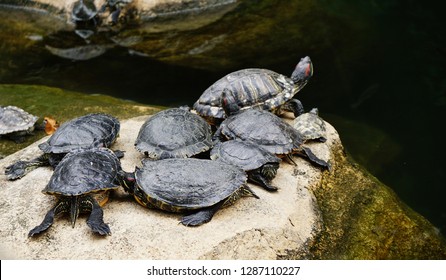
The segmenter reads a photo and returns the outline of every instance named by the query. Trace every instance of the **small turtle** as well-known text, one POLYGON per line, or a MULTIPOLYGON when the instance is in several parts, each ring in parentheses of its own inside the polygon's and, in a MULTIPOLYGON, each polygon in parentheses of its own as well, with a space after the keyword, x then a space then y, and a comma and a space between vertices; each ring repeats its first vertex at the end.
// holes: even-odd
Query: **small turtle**
POLYGON ((195 103, 193 107, 199 114, 213 122, 213 119, 223 119, 232 114, 240 110, 250 108, 258 108, 276 112, 280 114, 281 109, 293 111, 296 117, 303 112, 303 107, 300 101, 293 98, 297 92, 301 90, 312 76, 313 72, 313 64, 308 56, 300 60, 290 78, 267 69, 259 69, 255 68, 245 69, 230 73, 217 81, 206 90, 195 103))
POLYGON ((191 213, 181 219, 182 224, 188 226, 197 226, 210 221, 215 213, 221 208, 233 204, 236 200, 242 196, 251 196, 258 197, 246 184, 247 176, 245 172, 235 166, 218 161, 189 158, 173 158, 156 161, 144 160, 142 168, 136 167, 134 185, 126 185, 126 190, 131 194, 133 194, 137 202, 146 207, 159 209, 171 212, 182 212, 191 213))
POLYGON ((264 110, 248 109, 229 117, 222 122, 215 134, 216 139, 222 135, 229 139, 236 139, 253 142, 273 154, 284 155, 293 162, 291 155, 292 153, 301 155, 309 159, 311 163, 328 169, 330 166, 327 162, 317 157, 308 147, 304 147, 302 137, 297 130, 276 115, 264 110))
POLYGON ((212 160, 219 160, 236 166, 246 171, 248 176, 248 180, 257 184, 269 191, 277 191, 277 187, 270 185, 271 180, 276 176, 280 161, 282 161, 278 157, 255 144, 250 142, 234 140, 230 140, 225 142, 220 142, 215 145, 211 151, 210 155, 212 160))
POLYGON ((37 124, 38 117, 28 113, 22 109, 14 106, 6 106, 4 107, 0 106, 0 137, 5 137, 13 140, 18 143, 23 142, 25 136, 31 134, 35 130, 45 130, 47 134, 51 134, 50 130, 52 125, 55 125, 55 120, 45 117, 42 124, 37 124))
POLYGON ((325 137, 326 128, 325 127, 325 123, 323 119, 319 117, 317 108, 313 108, 312 110, 306 113, 302 114, 293 120, 293 126, 299 133, 303 141, 314 140, 321 142, 325 142, 327 140, 325 137))
POLYGON ((28 235, 30 237, 41 233, 49 228, 53 223, 54 217, 65 213, 69 213, 73 229, 79 213, 91 213, 87 221, 87 225, 91 228, 92 231, 101 235, 111 235, 109 226, 103 220, 103 211, 100 207, 108 201, 108 191, 119 187, 124 184, 125 177, 118 157, 110 150, 106 148, 94 148, 92 149, 74 151, 66 155, 56 168, 47 185, 42 192, 46 194, 57 196, 57 201, 54 207, 49 210, 41 224, 31 230, 28 235))
POLYGON ((72 120, 61 125, 51 137, 45 142, 40 144, 39 147, 45 154, 29 161, 19 161, 7 167, 5 173, 9 180, 14 180, 22 177, 32 170, 40 166, 45 166, 50 165, 54 168, 67 153, 78 148, 89 148, 102 146, 107 147, 114 143, 119 134, 120 126, 119 120, 114 117, 107 114, 99 113, 93 113, 72 120))
POLYGON ((212 133, 210 125, 204 119, 197 115, 192 113, 185 108, 172 108, 160 112, 150 117, 142 126, 135 142, 136 149, 152 159, 158 159, 186 157, 190 157, 209 150, 212 146, 212 133))

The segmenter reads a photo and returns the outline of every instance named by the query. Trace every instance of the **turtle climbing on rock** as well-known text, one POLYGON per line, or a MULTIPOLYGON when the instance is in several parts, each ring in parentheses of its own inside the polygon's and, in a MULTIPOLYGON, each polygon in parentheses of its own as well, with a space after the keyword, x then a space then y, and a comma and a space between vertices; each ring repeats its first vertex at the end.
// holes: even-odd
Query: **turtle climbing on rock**
POLYGON ((277 187, 271 185, 271 181, 276 175, 281 159, 275 155, 265 150, 254 143, 244 141, 232 140, 220 142, 215 145, 211 151, 210 155, 212 160, 219 160, 236 166, 246 171, 248 176, 248 180, 257 184, 269 191, 278 191, 277 187))
POLYGON ((282 109, 292 111, 296 117, 303 112, 303 107, 300 101, 293 98, 307 83, 313 74, 313 65, 310 58, 307 56, 300 60, 290 78, 270 70, 254 68, 245 69, 233 72, 220 79, 204 91, 193 107, 200 115, 208 119, 212 123, 216 123, 215 119, 224 119, 228 116, 245 109, 252 108, 257 108, 272 111, 280 114, 282 109))
POLYGON ((304 142, 299 132, 281 118, 276 115, 264 110, 248 109, 231 116, 222 122, 214 136, 217 141, 220 138, 237 139, 244 141, 249 141, 254 143, 271 153, 279 155, 284 155, 292 161, 291 154, 297 154, 309 159, 312 164, 329 169, 330 167, 329 163, 319 158, 312 152, 310 148, 303 146, 304 142))
POLYGON ((160 112, 150 117, 141 127, 135 143, 135 148, 151 159, 180 158, 191 157, 209 150, 212 146, 212 133, 210 125, 204 119, 197 115, 192 113, 187 108, 171 108, 160 112))
POLYGON ((118 119, 110 115, 102 113, 95 113, 76 118, 61 125, 47 141, 39 145, 40 149, 44 154, 29 161, 19 161, 5 168, 5 173, 9 180, 19 179, 35 168, 42 166, 46 166, 50 165, 54 168, 67 153, 80 148, 109 147, 113 144, 118 136, 120 128, 120 123, 118 119))
POLYGON ((103 211, 100 207, 107 202, 109 191, 115 189, 125 184, 123 181, 126 177, 118 158, 112 151, 106 148, 94 148, 74 151, 66 155, 56 168, 47 185, 42 192, 49 195, 53 195, 57 197, 57 201, 54 207, 49 210, 41 224, 32 229, 29 233, 29 237, 37 235, 47 230, 53 223, 55 217, 64 214, 69 214, 73 228, 80 213, 90 213, 87 223, 92 231, 100 235, 111 235, 110 227, 103 220, 103 211))
POLYGON ((312 110, 306 113, 302 114, 295 118, 293 122, 293 126, 300 134, 303 141, 316 140, 314 141, 324 142, 327 140, 325 136, 326 130, 325 123, 323 119, 319 117, 317 108, 313 108, 312 110))
POLYGON ((246 185, 247 177, 245 172, 235 166, 218 161, 189 158, 173 158, 156 161, 144 159, 142 168, 136 168, 133 183, 125 186, 126 190, 133 195, 137 202, 146 207, 159 209, 170 212, 186 213, 186 216, 182 217, 181 223, 186 226, 197 226, 209 222, 217 211, 222 208, 231 205, 239 198, 243 196, 250 196, 259 197, 246 185))

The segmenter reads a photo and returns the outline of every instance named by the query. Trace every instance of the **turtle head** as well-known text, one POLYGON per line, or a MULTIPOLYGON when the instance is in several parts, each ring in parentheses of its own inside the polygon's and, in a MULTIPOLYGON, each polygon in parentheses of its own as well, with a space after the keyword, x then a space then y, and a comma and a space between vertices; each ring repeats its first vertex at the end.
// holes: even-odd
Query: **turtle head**
POLYGON ((291 78, 296 85, 301 86, 301 87, 305 85, 312 76, 313 74, 313 65, 311 61, 310 57, 307 56, 303 58, 302 57, 299 63, 297 65, 291 76, 291 78))
POLYGON ((224 89, 222 93, 222 106, 225 112, 226 116, 229 116, 234 114, 241 110, 239 106, 238 107, 237 101, 233 93, 228 90, 229 89, 224 89))
POLYGON ((120 172, 119 170, 119 175, 121 182, 121 184, 125 191, 131 194, 135 193, 134 192, 136 177, 135 178, 135 173, 126 172, 122 170, 120 172))

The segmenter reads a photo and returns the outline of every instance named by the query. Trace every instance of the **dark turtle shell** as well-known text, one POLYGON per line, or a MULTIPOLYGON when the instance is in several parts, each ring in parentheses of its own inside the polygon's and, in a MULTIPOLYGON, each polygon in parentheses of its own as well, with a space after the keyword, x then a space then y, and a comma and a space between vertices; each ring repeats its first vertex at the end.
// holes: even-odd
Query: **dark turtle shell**
POLYGON ((176 159, 167 159, 158 161, 144 160, 142 168, 137 168, 135 174, 137 186, 148 198, 151 203, 156 207, 167 211, 176 212, 203 208, 212 206, 229 197, 246 183, 247 179, 246 173, 237 167, 219 161, 205 160, 189 158, 183 159, 178 158, 176 159))
POLYGON ((212 146, 212 133, 210 125, 203 119, 199 116, 181 108, 172 108, 160 112, 152 116, 142 125, 135 143, 136 149, 152 159, 179 158, 189 157, 209 150, 212 146))
POLYGON ((88 193, 92 193, 105 190, 115 189, 119 187, 118 172, 121 171, 121 165, 119 160, 115 154, 110 150, 106 148, 95 148, 83 150, 74 151, 66 155, 63 159, 57 166, 49 182, 42 192, 48 194, 68 196, 76 196, 88 193))
POLYGON ((264 110, 249 109, 240 112, 239 114, 233 115, 224 120, 220 126, 219 131, 229 139, 237 139, 245 141, 254 142, 262 148, 271 153, 276 154, 288 154, 294 149, 299 147, 302 143, 302 142, 298 133, 293 127, 276 115, 264 110))
POLYGON ((267 163, 279 163, 281 159, 269 152, 255 144, 250 142, 234 140, 230 140, 225 142, 221 142, 215 145, 211 151, 210 155, 212 160, 220 160, 229 164, 232 164, 246 171, 254 170, 262 166, 267 163))
POLYGON ((254 68, 240 70, 230 73, 217 81, 203 92, 199 99, 195 103, 193 107, 201 116, 222 119, 227 118, 222 102, 222 97, 224 92, 231 93, 238 107, 242 109, 252 108, 256 108, 273 111, 277 108, 293 98, 295 94, 303 88, 312 75, 312 64, 309 57, 304 57, 296 67, 291 78, 285 76, 270 70, 254 68))
POLYGON ((120 123, 118 119, 110 115, 102 113, 93 113, 74 119, 61 125, 47 141, 39 145, 39 148, 45 153, 56 153, 58 154, 67 153, 75 149, 82 148, 89 148, 95 146, 100 146, 109 147, 115 141, 118 136, 120 128, 120 123))
POLYGON ((35 124, 38 119, 38 117, 28 113, 22 109, 14 106, 6 106, 4 107, 0 106, 0 135, 4 135, 12 133, 31 131, 33 130, 35 124))

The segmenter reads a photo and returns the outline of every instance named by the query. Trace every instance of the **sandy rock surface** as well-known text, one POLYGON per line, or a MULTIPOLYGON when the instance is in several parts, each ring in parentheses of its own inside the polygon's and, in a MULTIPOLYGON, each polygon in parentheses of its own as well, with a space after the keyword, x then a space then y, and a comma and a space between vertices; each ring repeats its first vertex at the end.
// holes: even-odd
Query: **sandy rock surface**
MULTIPOLYGON (((28 231, 40 223, 55 201, 54 197, 41 193, 53 172, 50 167, 42 167, 34 170, 20 180, 8 181, 3 173, 4 168, 19 159, 31 159, 41 153, 37 145, 47 139, 43 139, 16 153, 0 160, 0 259, 267 259, 286 258, 288 251, 306 252, 305 243, 311 240, 321 229, 321 220, 311 188, 320 184, 322 171, 300 158, 296 158, 297 167, 283 161, 272 184, 280 188, 277 193, 269 193, 258 186, 251 186, 261 199, 243 198, 230 207, 220 210, 213 218, 211 222, 198 227, 186 227, 178 223, 181 215, 146 209, 138 204, 122 190, 115 192, 104 208, 104 221, 110 225, 112 236, 102 237, 93 234, 86 224, 86 215, 81 215, 73 229, 67 216, 56 218, 52 227, 37 238, 27 238, 28 231)), ((143 116, 121 121, 121 131, 120 136, 112 148, 126 151, 121 163, 126 171, 133 171, 143 157, 133 147, 140 126, 149 116, 143 116)), ((330 150, 340 143, 339 136, 332 126, 327 124, 327 142, 309 144, 316 155, 324 159, 330 159, 330 150)))

